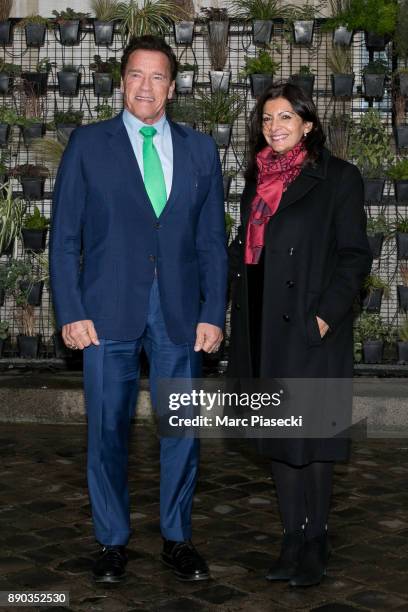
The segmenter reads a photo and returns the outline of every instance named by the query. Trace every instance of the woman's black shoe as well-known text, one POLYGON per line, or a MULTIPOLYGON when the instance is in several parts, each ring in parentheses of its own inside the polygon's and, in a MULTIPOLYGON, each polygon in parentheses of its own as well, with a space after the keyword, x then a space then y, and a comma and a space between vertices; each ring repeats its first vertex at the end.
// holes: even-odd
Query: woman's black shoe
POLYGON ((191 581, 208 580, 210 577, 209 569, 205 561, 199 554, 190 541, 176 542, 165 540, 161 557, 162 562, 173 570, 173 572, 177 579, 184 581, 191 581))
POLYGON ((306 587, 320 584, 323 577, 326 573, 326 568, 329 555, 329 550, 327 533, 326 533, 305 542, 300 554, 299 564, 296 572, 290 581, 290 586, 297 586, 306 587))
POLYGON ((302 528, 301 530, 286 534, 284 536, 279 557, 275 564, 269 569, 265 579, 272 581, 286 581, 291 579, 295 574, 298 563, 300 551, 304 543, 304 532, 302 528))
POLYGON ((114 583, 119 582, 125 578, 125 569, 127 562, 127 556, 125 546, 103 546, 99 557, 95 563, 93 569, 94 580, 97 582, 103 582, 114 583))

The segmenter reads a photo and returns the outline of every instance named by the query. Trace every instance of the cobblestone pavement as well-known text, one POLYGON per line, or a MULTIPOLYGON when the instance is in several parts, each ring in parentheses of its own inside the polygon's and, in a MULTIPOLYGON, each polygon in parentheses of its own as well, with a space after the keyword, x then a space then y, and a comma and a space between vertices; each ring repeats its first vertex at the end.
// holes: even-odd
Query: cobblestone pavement
POLYGON ((232 611, 280 612, 286 610, 310 610, 322 612, 345 612, 349 610, 408 610, 408 442, 404 440, 371 440, 355 443, 351 464, 337 466, 330 530, 333 551, 327 576, 321 586, 302 590, 292 589, 286 584, 270 584, 264 578, 265 571, 278 551, 281 530, 274 491, 266 461, 253 456, 237 441, 204 440, 202 450, 201 473, 194 508, 194 543, 210 564, 213 580, 207 583, 186 584, 175 581, 170 571, 157 560, 162 546, 159 530, 158 442, 151 424, 135 425, 131 451, 130 475, 134 533, 130 545, 130 558, 127 582, 107 588, 92 583, 90 576, 92 558, 97 549, 93 538, 85 476, 85 426, 1 425, 0 436, 1 471, 0 476, 2 502, 0 510, 0 590, 23 590, 70 591, 70 607, 34 608, 40 610, 82 610, 183 612, 232 611))

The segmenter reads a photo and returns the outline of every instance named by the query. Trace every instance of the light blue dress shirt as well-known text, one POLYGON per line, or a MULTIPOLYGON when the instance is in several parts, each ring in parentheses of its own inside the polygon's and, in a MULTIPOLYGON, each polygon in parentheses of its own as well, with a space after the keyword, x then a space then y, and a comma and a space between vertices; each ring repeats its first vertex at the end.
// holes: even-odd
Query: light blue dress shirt
MULTIPOLYGON (((166 188, 167 198, 168 198, 171 190, 173 170, 173 150, 171 132, 170 126, 164 114, 157 122, 148 126, 156 128, 157 132, 154 136, 153 141, 161 161, 166 188)), ((124 109, 122 117, 137 160, 142 177, 144 177, 143 158, 143 136, 138 131, 146 125, 126 109, 124 109)))

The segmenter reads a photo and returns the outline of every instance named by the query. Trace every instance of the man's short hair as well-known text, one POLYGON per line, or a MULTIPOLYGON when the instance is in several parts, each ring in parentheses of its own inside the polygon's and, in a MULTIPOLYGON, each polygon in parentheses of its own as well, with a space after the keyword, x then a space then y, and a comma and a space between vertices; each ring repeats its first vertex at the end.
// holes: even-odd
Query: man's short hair
POLYGON ((166 55, 169 61, 171 78, 172 82, 176 77, 178 65, 176 57, 172 49, 163 38, 152 35, 144 35, 142 36, 132 38, 124 50, 121 60, 121 75, 124 79, 126 69, 130 56, 134 51, 138 50, 159 51, 166 55))

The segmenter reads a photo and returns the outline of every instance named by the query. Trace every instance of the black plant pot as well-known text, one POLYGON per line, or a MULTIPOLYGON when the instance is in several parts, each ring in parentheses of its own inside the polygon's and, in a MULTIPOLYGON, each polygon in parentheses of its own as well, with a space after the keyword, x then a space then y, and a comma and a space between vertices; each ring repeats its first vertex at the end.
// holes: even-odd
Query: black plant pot
POLYGON ((273 24, 272 20, 264 20, 254 19, 252 22, 253 36, 253 40, 254 44, 265 45, 269 44, 270 40, 271 40, 273 24))
POLYGON ((13 84, 13 79, 9 74, 2 72, 0 72, 0 94, 3 95, 8 94, 12 88, 13 84))
POLYGON ((62 123, 56 125, 56 132, 58 141, 62 143, 62 144, 66 144, 71 134, 78 126, 77 124, 72 123, 68 123, 64 124, 62 123))
POLYGON ((45 38, 46 28, 45 24, 35 23, 30 23, 25 26, 25 33, 26 43, 27 47, 39 47, 43 46, 45 42, 45 38))
POLYGON ((315 75, 294 75, 290 77, 290 82, 298 86, 305 92, 308 97, 312 98, 315 79, 315 75))
POLYGON ((94 40, 96 45, 101 45, 107 46, 111 45, 113 41, 114 31, 114 22, 106 22, 98 20, 93 21, 93 26, 94 40))
POLYGON ((373 258, 373 259, 377 259, 380 257, 384 238, 384 234, 382 233, 375 233, 377 234, 372 234, 367 236, 370 248, 373 258))
POLYGON ((398 232, 396 233, 397 255, 397 259, 399 260, 408 259, 408 233, 398 232))
POLYGON ((193 40, 194 32, 194 21, 190 21, 186 20, 187 21, 181 21, 177 23, 174 23, 174 35, 176 44, 191 44, 193 40))
POLYGON ((59 93, 62 96, 68 96, 72 97, 78 95, 81 81, 81 74, 78 72, 71 72, 61 71, 57 73, 59 93))
POLYGON ((4 45, 3 46, 12 44, 13 34, 13 28, 11 20, 7 20, 5 21, 0 22, 0 45, 4 45))
MULTIPOLYGON (((44 282, 40 281, 33 284, 30 289, 28 294, 27 301, 29 305, 38 307, 41 303, 43 287, 44 282)), ((27 291, 29 284, 25 281, 20 281, 20 287, 23 292, 27 291)))
POLYGON ((398 341, 397 344, 398 364, 408 364, 408 342, 406 341, 398 341))
POLYGON ((401 311, 407 312, 408 310, 408 287, 403 285, 397 285, 398 306, 401 311))
POLYGON ((6 340, 0 339, 0 359, 3 356, 5 341, 6 340))
POLYGON ((312 43, 314 28, 314 20, 297 20, 293 22, 293 28, 294 40, 296 44, 300 44, 307 45, 312 43))
POLYGON ((227 201, 229 196, 232 178, 231 176, 223 176, 223 184, 224 196, 224 200, 227 201))
POLYGON ((44 96, 47 92, 48 72, 43 72, 39 73, 33 72, 22 72, 22 78, 25 94, 30 97, 31 96, 44 96))
POLYGON ((24 249, 37 253, 44 252, 46 244, 47 229, 32 229, 22 228, 22 236, 24 249))
POLYGON ((212 128, 211 133, 218 147, 228 147, 230 143, 232 130, 232 126, 228 124, 217 124, 212 128))
POLYGON ((382 289, 370 289, 365 297, 363 301, 363 308, 368 312, 372 313, 376 313, 380 312, 383 293, 385 291, 382 289))
POLYGON ((229 21, 209 21, 208 23, 209 35, 213 38, 219 40, 219 41, 227 39, 229 30, 229 21))
POLYGON ((385 183, 385 179, 372 179, 364 178, 364 187, 365 201, 374 202, 379 202, 382 200, 385 183))
POLYGON ((63 23, 58 24, 59 33, 60 37, 60 44, 67 46, 71 46, 78 45, 80 40, 80 24, 79 20, 68 20, 63 23))
POLYGON ((269 74, 250 74, 251 91, 253 96, 258 97, 263 94, 263 93, 273 82, 273 77, 269 74))
POLYGON ((5 297, 5 292, 4 288, 0 288, 0 307, 4 305, 5 297))
POLYGON ((401 73, 403 74, 399 74, 399 87, 401 95, 407 97, 408 95, 408 73, 401 73))
POLYGON ((346 97, 350 98, 353 94, 354 81, 355 79, 354 74, 332 74, 331 77, 332 92, 334 97, 343 98, 341 97, 346 97))
POLYGON ((364 93, 365 97, 370 98, 382 98, 384 94, 385 75, 381 74, 363 74, 364 93))
POLYGON ((57 359, 64 359, 67 357, 68 353, 67 349, 63 341, 61 333, 54 333, 52 336, 53 345, 54 349, 54 354, 57 359))
POLYGON ((211 92, 214 93, 218 91, 225 92, 223 93, 228 93, 230 85, 231 77, 231 71, 210 71, 209 73, 211 88, 211 92))
POLYGON ((381 35, 371 32, 365 31, 365 42, 366 46, 369 51, 383 51, 386 45, 390 40, 389 36, 385 35, 381 35))
POLYGON ((27 336, 20 334, 17 337, 17 343, 20 357, 26 358, 30 358, 34 359, 38 357, 40 344, 41 335, 31 336, 27 336))
POLYGON ((187 71, 179 72, 176 77, 176 90, 177 94, 191 94, 193 90, 194 80, 194 71, 190 70, 192 71, 187 71))
POLYGON ((14 240, 12 240, 8 246, 1 251, 0 250, 0 255, 10 256, 13 254, 14 246, 14 240))
POLYGON ((94 95, 104 97, 109 97, 113 95, 113 78, 110 74, 104 73, 95 73, 92 74, 93 80, 94 95))
POLYGON ((407 148, 408 146, 408 125, 402 125, 395 127, 395 136, 396 144, 398 148, 407 148))
POLYGON ((25 126, 21 126, 21 131, 23 136, 23 140, 26 147, 28 147, 34 139, 42 137, 45 133, 45 123, 36 123, 34 124, 25 126))
POLYGON ((30 200, 40 200, 44 198, 45 177, 21 177, 20 179, 22 187, 23 193, 23 198, 30 200))
POLYGON ((404 203, 408 202, 408 180, 397 180, 399 181, 394 181, 394 184, 395 196, 398 203, 404 203))
POLYGON ((8 145, 8 143, 10 136, 11 130, 11 126, 8 124, 0 123, 0 147, 4 147, 8 145))
POLYGON ((333 32, 333 44, 337 45, 349 47, 351 44, 353 36, 353 31, 348 30, 345 26, 338 26, 333 32))
POLYGON ((372 364, 377 363, 381 363, 383 355, 384 345, 383 341, 379 340, 368 340, 363 342, 363 359, 364 363, 370 363, 372 364))

